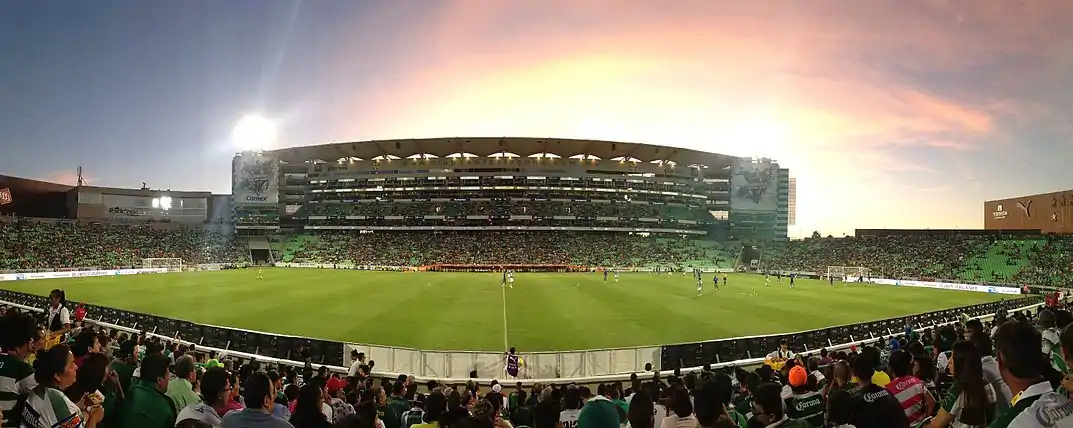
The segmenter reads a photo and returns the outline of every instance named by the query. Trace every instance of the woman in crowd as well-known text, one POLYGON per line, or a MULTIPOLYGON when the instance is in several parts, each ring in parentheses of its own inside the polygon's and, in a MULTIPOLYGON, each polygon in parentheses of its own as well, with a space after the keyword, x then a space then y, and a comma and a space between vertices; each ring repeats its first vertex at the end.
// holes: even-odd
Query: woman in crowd
POLYGON ((34 366, 35 371, 34 376, 38 384, 28 396, 22 411, 22 427, 45 428, 61 426, 96 428, 105 415, 101 404, 103 398, 94 394, 87 394, 74 401, 68 398, 63 391, 74 385, 77 379, 77 368, 74 363, 74 357, 67 345, 59 344, 46 351, 38 351, 34 366))
POLYGON ((59 289, 53 289, 49 295, 49 305, 47 309, 47 315, 46 323, 50 336, 63 335, 70 331, 72 323, 71 318, 71 314, 66 305, 66 300, 64 291, 59 289))
POLYGON ((79 400, 88 394, 100 393, 104 398, 101 405, 106 417, 100 426, 113 426, 119 399, 122 393, 114 374, 108 367, 109 361, 103 354, 95 353, 87 356, 77 371, 75 383, 66 389, 65 393, 70 400, 79 400))
POLYGON ((971 342, 960 341, 954 344, 952 350, 950 370, 955 383, 943 401, 941 409, 928 428, 969 428, 986 427, 995 417, 996 393, 992 386, 985 381, 980 354, 971 342))
POLYGON ((822 389, 822 394, 825 400, 828 398, 832 391, 839 390, 846 390, 850 388, 851 384, 851 372, 848 363, 843 360, 839 360, 830 365, 831 375, 827 382, 822 389))
POLYGON ((323 398, 324 394, 322 390, 316 382, 312 382, 304 385, 300 388, 296 405, 295 410, 292 414, 289 421, 296 428, 327 428, 331 426, 331 422, 327 418, 322 409, 324 402, 323 398))

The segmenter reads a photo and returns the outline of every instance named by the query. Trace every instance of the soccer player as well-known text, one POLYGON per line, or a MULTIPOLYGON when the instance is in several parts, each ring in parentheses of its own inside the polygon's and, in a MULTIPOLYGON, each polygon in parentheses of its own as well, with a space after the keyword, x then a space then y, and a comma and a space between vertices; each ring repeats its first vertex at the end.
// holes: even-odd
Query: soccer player
POLYGON ((606 267, 603 271, 603 279, 606 284, 608 277, 608 270, 606 267))
POLYGON ((257 273, 257 279, 263 279, 263 270, 261 266, 258 266, 257 273))
POLYGON ((698 297, 702 295, 702 280, 698 278, 696 281, 697 289, 697 293, 698 297))
POLYGON ((719 281, 718 274, 714 274, 713 276, 713 280, 714 290, 717 291, 719 290, 719 281))
POLYGON ((521 359, 516 353, 516 349, 512 346, 509 351, 505 357, 505 370, 506 374, 512 378, 518 378, 520 368, 522 364, 521 359))
POLYGON ((508 270, 507 276, 508 284, 511 289, 513 289, 514 279, 514 271, 512 270, 508 270))
POLYGON ((507 284, 508 269, 504 269, 502 275, 502 277, 501 286, 505 288, 507 284))
POLYGON ((723 284, 724 286, 728 285, 727 279, 727 275, 725 272, 723 275, 723 284))
POLYGON ((781 283, 782 277, 782 273, 783 272, 779 271, 777 272, 776 273, 777 282, 780 283, 781 283))
POLYGON ((766 273, 765 274, 765 286, 770 286, 770 275, 766 273))
POLYGON ((789 276, 789 287, 791 288, 795 288, 795 279, 796 275, 795 273, 791 273, 789 276))
POLYGON ((613 272, 614 276, 614 280, 616 284, 617 283, 619 282, 619 272, 616 268, 613 272))

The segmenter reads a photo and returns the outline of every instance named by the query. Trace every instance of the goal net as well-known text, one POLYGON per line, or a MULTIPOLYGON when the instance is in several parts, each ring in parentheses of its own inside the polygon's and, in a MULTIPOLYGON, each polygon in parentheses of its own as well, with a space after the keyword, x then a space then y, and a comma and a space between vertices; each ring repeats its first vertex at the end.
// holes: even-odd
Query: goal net
POLYGON ((142 267, 146 269, 156 269, 163 268, 170 272, 181 272, 183 267, 183 263, 181 258, 144 258, 142 267))
POLYGON ((870 269, 863 267, 831 266, 829 266, 827 272, 828 278, 832 278, 848 282, 867 282, 871 280, 870 269))

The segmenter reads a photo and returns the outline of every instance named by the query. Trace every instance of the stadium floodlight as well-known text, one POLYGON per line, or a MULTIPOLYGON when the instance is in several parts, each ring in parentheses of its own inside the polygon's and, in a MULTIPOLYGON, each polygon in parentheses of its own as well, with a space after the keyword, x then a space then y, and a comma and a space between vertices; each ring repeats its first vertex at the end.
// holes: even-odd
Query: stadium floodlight
POLYGON ((232 132, 232 142, 239 151, 253 151, 262 150, 273 145, 275 141, 277 132, 276 126, 273 122, 258 114, 251 114, 241 118, 235 126, 232 132))

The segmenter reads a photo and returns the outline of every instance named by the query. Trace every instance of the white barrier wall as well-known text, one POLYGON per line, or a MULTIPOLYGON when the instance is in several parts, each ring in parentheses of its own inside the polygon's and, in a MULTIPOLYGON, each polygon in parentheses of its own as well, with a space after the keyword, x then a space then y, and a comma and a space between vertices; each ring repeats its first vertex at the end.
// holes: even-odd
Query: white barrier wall
MULTIPOLYGON (((365 353, 368 359, 376 362, 375 370, 389 372, 413 374, 418 377, 441 378, 468 378, 470 371, 476 370, 480 377, 502 377, 505 363, 505 353, 458 351, 431 351, 345 343, 343 360, 348 362, 351 350, 365 353)), ((659 370, 661 347, 639 347, 634 348, 603 349, 579 351, 518 353, 524 362, 521 377, 529 379, 538 378, 572 378, 626 374, 644 371, 644 363, 651 363, 659 370)))
MULTIPOLYGON (((937 282, 910 280, 901 280, 882 278, 870 278, 866 282, 883 285, 888 285, 929 288, 978 292, 1017 295, 1022 294, 1020 289, 1016 287, 1007 287, 973 284, 942 282, 937 282)), ((847 277, 845 282, 856 282, 859 277, 847 277)))
POLYGON ((43 279, 66 278, 97 277, 157 273, 167 273, 169 269, 163 268, 142 268, 138 269, 123 269, 101 270, 73 271, 20 273, 10 274, 0 274, 0 281, 28 280, 43 279))

